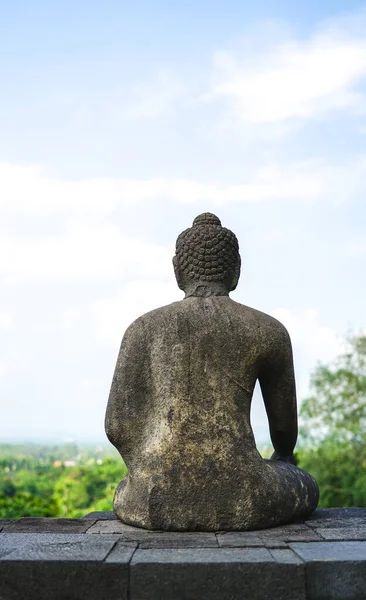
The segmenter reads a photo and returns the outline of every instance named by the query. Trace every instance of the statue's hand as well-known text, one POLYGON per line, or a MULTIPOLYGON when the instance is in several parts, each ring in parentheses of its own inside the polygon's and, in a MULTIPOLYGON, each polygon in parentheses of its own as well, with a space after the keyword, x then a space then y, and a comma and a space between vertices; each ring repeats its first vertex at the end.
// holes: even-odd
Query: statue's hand
POLYGON ((274 451, 271 457, 271 460, 276 460, 296 465, 297 463, 296 459, 293 453, 291 455, 287 456, 280 455, 280 454, 275 451, 274 451))

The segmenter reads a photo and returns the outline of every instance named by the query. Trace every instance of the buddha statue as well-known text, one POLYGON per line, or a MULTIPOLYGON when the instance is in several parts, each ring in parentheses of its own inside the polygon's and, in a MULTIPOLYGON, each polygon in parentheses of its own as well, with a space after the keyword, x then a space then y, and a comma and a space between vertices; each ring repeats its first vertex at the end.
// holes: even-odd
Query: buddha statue
POLYGON ((140 317, 129 326, 123 338, 111 387, 105 422, 107 436, 122 456, 128 468, 128 476, 118 485, 114 498, 114 512, 124 523, 148 529, 188 531, 252 530, 271 527, 307 517, 317 506, 319 494, 317 483, 310 474, 296 467, 293 453, 297 438, 297 406, 291 342, 285 327, 273 317, 232 300, 228 293, 237 287, 241 262, 237 237, 212 213, 203 213, 195 219, 192 227, 182 232, 177 239, 173 263, 178 287, 186 293, 184 299, 152 311, 140 317), (267 414, 274 452, 271 459, 263 459, 257 449, 250 421, 250 411, 254 387, 258 379, 260 384, 267 414))

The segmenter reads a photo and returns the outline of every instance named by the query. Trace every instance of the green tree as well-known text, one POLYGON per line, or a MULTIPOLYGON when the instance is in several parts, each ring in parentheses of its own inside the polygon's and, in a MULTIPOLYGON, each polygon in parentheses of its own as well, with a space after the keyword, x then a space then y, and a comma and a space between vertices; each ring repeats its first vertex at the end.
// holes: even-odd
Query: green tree
POLYGON ((311 396, 303 401, 300 413, 300 420, 301 424, 300 435, 302 442, 318 442, 331 437, 339 442, 348 441, 357 441, 364 442, 366 434, 366 335, 349 337, 347 341, 348 348, 346 352, 338 357, 331 365, 318 365, 311 379, 311 396))
POLYGON ((59 516, 65 517, 70 516, 82 516, 83 508, 88 505, 89 497, 84 483, 83 472, 83 468, 76 467, 64 471, 63 476, 55 483, 53 499, 58 504, 59 510, 58 509, 59 516), (76 510, 78 514, 74 514, 76 510))
POLYGON ((300 443, 297 455, 298 466, 310 472, 317 480, 320 490, 320 507, 343 506, 366 506, 366 336, 352 336, 347 341, 348 350, 329 365, 318 365, 311 379, 311 396, 303 402, 300 412, 300 443))
POLYGON ((94 448, 79 448, 70 445, 57 447, 48 447, 22 444, 16 445, 0 444, 0 518, 6 517, 15 518, 26 516, 69 517, 80 517, 89 512, 96 510, 112 510, 113 495, 118 483, 126 475, 127 470, 117 453, 110 449, 94 448), (75 462, 74 466, 66 466, 61 463, 70 458, 75 462))
POLYGON ((361 442, 339 442, 331 437, 321 441, 317 446, 298 452, 298 466, 312 474, 318 483, 320 491, 320 507, 366 507, 366 445, 361 442))
POLYGON ((57 506, 53 500, 48 501, 28 492, 18 491, 12 496, 0 495, 0 518, 17 518, 29 516, 36 517, 54 517, 57 511, 57 506))

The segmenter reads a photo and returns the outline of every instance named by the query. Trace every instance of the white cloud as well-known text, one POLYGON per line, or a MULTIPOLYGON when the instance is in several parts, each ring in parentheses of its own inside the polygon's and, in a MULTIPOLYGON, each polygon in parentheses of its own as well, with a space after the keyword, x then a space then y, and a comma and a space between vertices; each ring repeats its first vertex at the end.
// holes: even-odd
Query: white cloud
POLYGON ((120 343, 123 333, 134 320, 143 314, 151 310, 178 300, 182 300, 182 294, 177 285, 172 275, 169 279, 161 280, 140 280, 129 283, 116 296, 104 299, 95 303, 91 309, 92 317, 94 323, 96 335, 101 339, 116 346, 120 343))
POLYGON ((364 110, 365 96, 360 85, 366 79, 366 34, 353 33, 353 25, 349 21, 335 25, 324 27, 307 40, 287 39, 279 43, 278 38, 272 45, 266 41, 265 51, 246 47, 246 54, 237 56, 233 52, 221 51, 215 53, 213 61, 214 73, 211 91, 206 96, 206 101, 218 98, 225 99, 238 118, 243 122, 253 124, 273 124, 293 119, 302 120, 322 116, 333 111, 350 110, 364 110))
POLYGON ((5 375, 7 371, 7 366, 4 364, 0 363, 0 379, 2 379, 5 375))
POLYGON ((7 312, 0 312, 0 330, 7 330, 11 328, 13 324, 13 319, 11 314, 7 312))
POLYGON ((130 91, 130 95, 132 96, 131 103, 126 105, 123 109, 123 119, 131 120, 132 119, 155 119, 163 115, 169 111, 174 103, 184 94, 184 88, 170 73, 165 70, 161 70, 153 80, 147 84, 134 86, 130 91))
POLYGON ((215 181, 201 181, 184 178, 171 179, 162 177, 144 180, 134 179, 103 178, 78 181, 69 181, 49 176, 36 166, 22 166, 5 163, 0 163, 0 206, 2 217, 28 214, 39 216, 62 214, 74 218, 87 218, 128 208, 137 203, 143 204, 155 201, 174 202, 182 204, 193 204, 201 202, 208 202, 213 206, 233 202, 258 202, 288 199, 299 201, 318 199, 330 195, 335 198, 343 199, 348 197, 356 187, 364 183, 366 176, 366 156, 360 155, 348 163, 331 164, 318 160, 301 161, 284 164, 274 162, 260 165, 237 184, 215 181))
MULTIPOLYGON (((117 204, 121 206, 135 201, 145 194, 144 183, 138 181, 139 185, 133 180, 123 180, 122 185, 119 179, 101 178, 78 181, 66 181, 56 177, 52 177, 47 174, 37 165, 16 165, 2 162, 0 166, 0 206, 3 214, 17 214, 21 209, 22 213, 40 215, 61 212, 79 213, 86 210, 90 213, 95 212, 107 212, 114 208, 117 204)), ((154 193, 154 182, 149 182, 150 195, 154 193)))
POLYGON ((315 308, 298 309, 292 310, 285 308, 278 308, 270 314, 284 324, 290 335, 293 344, 295 368, 297 372, 301 373, 301 377, 297 381, 298 396, 301 400, 308 392, 309 378, 310 374, 318 362, 322 362, 326 363, 332 360, 344 350, 344 339, 340 337, 334 329, 320 324, 318 312, 315 308))
POLYGON ((74 308, 76 307, 64 310, 60 314, 58 322, 61 329, 65 330, 69 330, 73 331, 80 321, 81 321, 83 313, 81 308, 74 308))
MULTIPOLYGON (((352 197, 366 182, 366 157, 361 156, 348 164, 330 165, 317 160, 298 162, 286 165, 274 163, 261 166, 240 184, 230 184, 183 179, 154 178, 150 180, 102 179, 77 182, 51 178, 35 167, 0 164, 0 205, 3 218, 14 217, 13 228, 4 225, 0 239, 0 274, 5 282, 40 281, 92 281, 109 279, 128 280, 135 278, 158 278, 170 276, 173 248, 135 237, 123 230, 123 216, 129 205, 140 203, 143 207, 154 201, 184 204, 209 203, 213 208, 231 202, 257 202, 286 200, 302 202, 324 200, 339 202, 352 197), (49 230, 36 233, 17 231, 16 218, 25 214, 50 217, 49 230), (54 220, 54 212, 63 219, 54 220), (121 222, 121 227, 116 227, 115 222, 121 222)), ((364 245, 360 244, 350 251, 361 253, 364 245)), ((142 210, 141 219, 145 218, 142 210)))
POLYGON ((366 243, 365 239, 361 239, 356 241, 355 241, 350 245, 349 250, 350 254, 357 256, 362 256, 360 257, 366 256, 366 243))
POLYGON ((158 277, 170 274, 173 249, 122 235, 116 226, 71 226, 63 235, 46 237, 38 239, 3 236, 0 240, 0 272, 9 283, 29 281, 91 281, 112 278, 122 279, 141 271, 146 275, 158 277))

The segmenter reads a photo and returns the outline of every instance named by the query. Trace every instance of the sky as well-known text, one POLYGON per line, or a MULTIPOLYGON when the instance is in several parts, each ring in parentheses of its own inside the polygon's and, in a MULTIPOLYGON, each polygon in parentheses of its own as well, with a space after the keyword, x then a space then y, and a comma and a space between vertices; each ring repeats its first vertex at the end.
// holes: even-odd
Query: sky
MULTIPOLYGON (((277 317, 287 328, 292 338, 299 405, 309 392, 309 377, 318 362, 329 362, 344 349, 344 335, 365 331, 366 187, 366 2, 347 0, 318 1, 260 0, 256 2, 205 0, 98 1, 66 0, 62 2, 0 0, 0 440, 104 442, 103 420, 114 368, 124 330, 138 315, 183 297, 176 285, 171 264, 176 237, 200 212, 213 211, 239 238, 243 275, 231 298, 277 317)), ((260 393, 256 391, 252 411, 253 427, 258 443, 268 439, 268 427, 260 393)))

